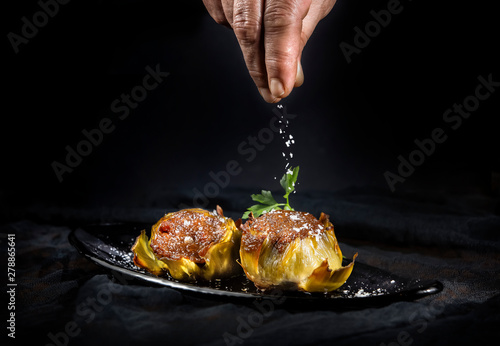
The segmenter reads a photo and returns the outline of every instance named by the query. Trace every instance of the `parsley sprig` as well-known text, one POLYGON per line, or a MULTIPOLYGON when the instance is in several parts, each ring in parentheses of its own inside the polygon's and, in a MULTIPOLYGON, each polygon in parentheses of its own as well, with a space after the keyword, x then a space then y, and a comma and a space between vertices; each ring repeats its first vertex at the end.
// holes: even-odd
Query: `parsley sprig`
POLYGON ((258 217, 263 214, 273 210, 281 210, 283 206, 283 210, 294 210, 289 203, 289 196, 295 189, 295 184, 297 181, 299 170, 299 166, 289 169, 283 176, 280 181, 280 184, 285 191, 285 195, 282 196, 286 199, 286 203, 278 203, 274 198, 271 192, 266 190, 262 190, 260 194, 252 194, 251 197, 253 201, 260 203, 249 207, 243 215, 243 220, 249 217, 252 212, 254 217, 258 217))

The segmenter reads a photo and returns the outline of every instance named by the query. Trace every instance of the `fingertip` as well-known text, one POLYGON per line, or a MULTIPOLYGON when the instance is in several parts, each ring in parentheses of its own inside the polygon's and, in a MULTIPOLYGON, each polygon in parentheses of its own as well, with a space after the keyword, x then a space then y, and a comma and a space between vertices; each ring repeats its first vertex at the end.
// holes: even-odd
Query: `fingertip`
POLYGON ((273 96, 277 98, 281 98, 285 93, 285 89, 282 82, 277 78, 271 78, 270 81, 269 85, 270 87, 270 91, 273 96))
POLYGON ((274 96, 268 88, 261 87, 263 88, 258 88, 260 94, 264 100, 268 103, 276 103, 282 100, 280 99, 282 98, 276 97, 274 96))

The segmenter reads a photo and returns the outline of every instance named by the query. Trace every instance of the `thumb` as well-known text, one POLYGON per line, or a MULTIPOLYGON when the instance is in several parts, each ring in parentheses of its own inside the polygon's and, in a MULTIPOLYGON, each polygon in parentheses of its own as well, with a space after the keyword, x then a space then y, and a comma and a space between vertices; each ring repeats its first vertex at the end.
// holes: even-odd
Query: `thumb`
POLYGON ((304 80, 304 75, 301 62, 301 58, 300 55, 297 61, 297 71, 295 80, 294 87, 299 87, 303 84, 304 80))
POLYGON ((297 72, 294 87, 298 87, 302 85, 304 81, 304 75, 301 63, 302 52, 309 39, 313 33, 319 21, 321 21, 332 9, 336 1, 337 0, 330 0, 328 1, 320 1, 312 2, 308 12, 302 22, 302 31, 301 38, 300 51, 299 56, 297 60, 297 72))

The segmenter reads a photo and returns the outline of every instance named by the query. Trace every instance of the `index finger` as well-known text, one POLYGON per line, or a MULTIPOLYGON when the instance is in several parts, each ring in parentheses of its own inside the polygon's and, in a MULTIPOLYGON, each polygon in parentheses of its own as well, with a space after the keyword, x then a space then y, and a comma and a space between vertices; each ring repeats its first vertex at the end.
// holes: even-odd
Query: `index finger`
POLYGON ((268 81, 264 58, 264 47, 262 37, 262 22, 263 16, 264 0, 249 1, 247 0, 235 0, 233 10, 233 21, 232 25, 234 33, 237 38, 245 60, 246 65, 250 75, 255 83, 264 99, 269 102, 273 102, 275 98, 268 92, 268 81))

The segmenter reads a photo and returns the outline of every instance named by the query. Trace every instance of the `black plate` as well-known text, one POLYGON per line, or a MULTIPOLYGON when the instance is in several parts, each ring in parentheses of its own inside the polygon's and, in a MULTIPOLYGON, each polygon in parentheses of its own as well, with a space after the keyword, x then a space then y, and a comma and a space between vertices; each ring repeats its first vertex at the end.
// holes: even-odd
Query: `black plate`
POLYGON ((273 299, 283 303, 324 307, 334 305, 340 307, 365 307, 385 305, 396 301, 417 299, 432 294, 440 292, 443 287, 439 281, 429 281, 423 282, 417 279, 409 279, 400 277, 358 261, 356 261, 352 274, 343 286, 336 290, 327 294, 290 291, 281 292, 277 290, 269 292, 261 292, 243 275, 228 279, 205 282, 188 283, 180 282, 169 277, 157 277, 135 266, 132 260, 133 256, 130 249, 142 229, 149 230, 152 225, 125 223, 123 224, 107 224, 91 225, 79 228, 70 233, 69 240, 78 251, 92 261, 116 273, 148 283, 166 286, 191 294, 207 296, 213 299, 235 299, 251 301, 257 299, 273 299))

